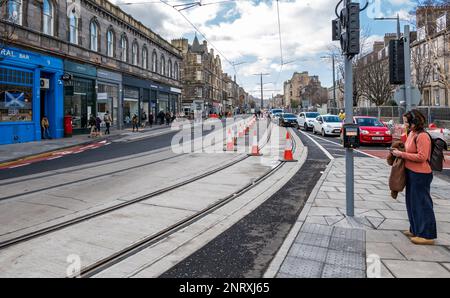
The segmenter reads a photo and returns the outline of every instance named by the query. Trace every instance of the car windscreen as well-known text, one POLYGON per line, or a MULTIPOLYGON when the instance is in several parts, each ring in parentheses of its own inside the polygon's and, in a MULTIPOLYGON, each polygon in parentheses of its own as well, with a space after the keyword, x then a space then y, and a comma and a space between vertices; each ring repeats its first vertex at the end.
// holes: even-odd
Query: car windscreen
POLYGON ((283 112, 283 110, 279 109, 277 110, 272 110, 272 114, 278 114, 283 112))
POLYGON ((296 115, 292 114, 283 114, 283 118, 296 118, 296 115))
POLYGON ((323 116, 324 122, 331 123, 338 123, 342 121, 338 118, 340 117, 334 116, 323 116))
POLYGON ((310 112, 308 113, 306 113, 306 118, 315 118, 319 116, 320 114, 321 113, 310 112))
POLYGON ((368 127, 384 127, 384 126, 378 119, 374 118, 357 118, 356 120, 358 125, 368 127))

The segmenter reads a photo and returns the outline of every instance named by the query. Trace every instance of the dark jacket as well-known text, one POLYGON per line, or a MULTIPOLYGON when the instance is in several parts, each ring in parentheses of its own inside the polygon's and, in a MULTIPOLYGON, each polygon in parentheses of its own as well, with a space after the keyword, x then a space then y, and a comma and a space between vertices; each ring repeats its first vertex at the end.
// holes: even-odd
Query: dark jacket
MULTIPOLYGON (((404 159, 393 156, 391 152, 387 158, 387 163, 392 167, 389 179, 389 186, 391 191, 391 195, 395 200, 397 197, 399 192, 403 191, 406 185, 406 181, 405 164, 404 159)), ((398 149, 400 151, 405 152, 405 146, 401 141, 397 141, 392 144, 392 148, 398 149)))

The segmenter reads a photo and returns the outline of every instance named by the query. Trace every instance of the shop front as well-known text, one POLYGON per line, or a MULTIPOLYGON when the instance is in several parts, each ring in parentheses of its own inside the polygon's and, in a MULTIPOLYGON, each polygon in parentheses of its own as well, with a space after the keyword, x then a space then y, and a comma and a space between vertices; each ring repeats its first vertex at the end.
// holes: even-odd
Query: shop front
POLYGON ((123 89, 123 113, 122 117, 124 126, 127 127, 132 127, 132 119, 134 115, 138 116, 139 121, 141 122, 144 111, 148 118, 150 102, 150 90, 149 81, 136 78, 131 76, 123 75, 122 79, 123 89))
POLYGON ((64 82, 64 114, 72 116, 72 125, 74 134, 88 133, 88 120, 91 115, 95 117, 98 115, 98 111, 95 86, 96 86, 97 72, 96 68, 90 65, 84 64, 80 64, 67 60, 64 63, 64 69, 66 73, 71 75, 71 79, 64 82))
POLYGON ((118 73, 111 72, 103 69, 97 69, 97 113, 103 121, 105 113, 108 112, 111 116, 113 121, 112 126, 121 129, 123 123, 121 119, 122 111, 120 103, 121 94, 122 90, 122 75, 118 73))
POLYGON ((51 138, 63 138, 63 110, 62 106, 63 86, 61 79, 63 72, 63 64, 61 59, 42 55, 37 53, 15 48, 2 48, 0 52, 0 144, 8 144, 42 140, 41 121, 45 115, 49 121, 49 132, 51 138))

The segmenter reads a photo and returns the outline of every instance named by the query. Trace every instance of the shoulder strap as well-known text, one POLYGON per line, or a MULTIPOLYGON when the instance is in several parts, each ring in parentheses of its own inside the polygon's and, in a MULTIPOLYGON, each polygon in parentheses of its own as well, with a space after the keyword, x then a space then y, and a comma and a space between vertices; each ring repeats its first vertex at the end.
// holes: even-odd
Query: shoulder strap
POLYGON ((414 139, 416 147, 417 150, 417 139, 420 134, 425 133, 429 136, 430 140, 430 147, 431 145, 430 152, 430 156, 428 160, 427 158, 427 161, 430 165, 431 160, 431 156, 433 153, 433 139, 430 134, 426 131, 421 131, 423 132, 418 133, 415 137, 414 139))

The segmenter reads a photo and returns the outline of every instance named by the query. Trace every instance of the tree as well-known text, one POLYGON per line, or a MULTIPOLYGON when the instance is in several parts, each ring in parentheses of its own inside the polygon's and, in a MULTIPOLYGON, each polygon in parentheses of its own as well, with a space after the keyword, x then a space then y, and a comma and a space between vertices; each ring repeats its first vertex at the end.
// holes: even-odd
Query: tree
POLYGON ((387 102, 392 98, 392 93, 394 89, 389 80, 389 72, 387 62, 386 60, 382 61, 375 61, 363 67, 360 74, 361 92, 363 96, 371 102, 378 106, 384 105, 387 102))

